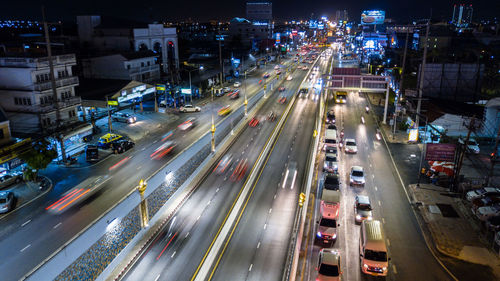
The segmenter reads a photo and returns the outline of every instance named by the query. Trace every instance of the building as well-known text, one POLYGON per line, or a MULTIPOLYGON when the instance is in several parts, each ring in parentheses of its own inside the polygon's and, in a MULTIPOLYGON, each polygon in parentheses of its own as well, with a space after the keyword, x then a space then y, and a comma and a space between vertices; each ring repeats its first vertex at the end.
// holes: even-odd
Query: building
POLYGON ((78 119, 77 111, 81 103, 80 97, 76 96, 74 88, 79 84, 78 76, 73 75, 72 67, 76 66, 76 59, 74 54, 56 55, 52 57, 57 97, 54 97, 52 83, 50 76, 49 62, 48 57, 40 54, 23 53, 8 55, 0 58, 0 105, 5 111, 10 122, 12 136, 21 138, 28 137, 52 136, 54 145, 58 148, 59 156, 75 154, 83 149, 82 138, 92 132, 91 126, 82 124, 78 119))
MULTIPOLYGON (((454 31, 450 29, 448 25, 440 25, 434 24, 430 26, 429 35, 427 39, 427 46, 429 50, 436 49, 442 49, 450 47, 452 40, 455 35, 454 31)), ((422 27, 419 31, 419 49, 423 49, 425 45, 426 33, 426 29, 422 27)))
POLYGON ((473 9, 472 4, 466 5, 467 4, 462 4, 456 5, 456 3, 453 7, 453 13, 451 23, 458 28, 465 28, 469 26, 472 22, 473 9))
POLYGON ((337 10, 335 14, 335 21, 337 22, 344 21, 348 21, 348 14, 347 10, 343 9, 345 10, 337 10))
POLYGON ((143 51, 150 50, 158 54, 161 70, 165 73, 169 74, 177 71, 179 67, 179 60, 178 41, 176 28, 166 28, 161 24, 148 24, 126 20, 103 18, 96 16, 87 15, 77 17, 79 39, 83 46, 91 48, 100 51, 143 51))
POLYGON ((232 41, 236 39, 241 40, 242 45, 248 47, 256 45, 263 40, 268 38, 270 30, 268 25, 263 25, 250 21, 246 19, 236 17, 230 21, 229 30, 229 35, 232 41))
POLYGON ((246 2, 246 19, 252 23, 255 27, 267 30, 267 36, 262 39, 272 38, 273 32, 273 25, 272 6, 272 2, 246 2))
POLYGON ((94 57, 86 59, 82 59, 83 76, 86 78, 105 79, 135 80, 142 82, 151 83, 160 79, 160 66, 158 60, 158 55, 152 51, 141 51, 139 52, 123 52, 116 54, 94 57))

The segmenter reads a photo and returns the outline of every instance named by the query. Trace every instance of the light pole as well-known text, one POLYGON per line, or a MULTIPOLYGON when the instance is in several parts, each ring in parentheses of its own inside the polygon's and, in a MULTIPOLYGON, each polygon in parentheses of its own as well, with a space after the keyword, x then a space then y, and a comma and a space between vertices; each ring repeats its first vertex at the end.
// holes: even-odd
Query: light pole
POLYGON ((141 228, 145 228, 147 227, 149 222, 149 218, 147 206, 147 202, 144 197, 144 194, 146 190, 147 184, 143 179, 141 179, 137 188, 138 191, 140 195, 141 200, 140 205, 141 228))
MULTIPOLYGON (((428 120, 427 116, 423 116, 425 120, 425 134, 423 140, 423 146, 421 151, 419 167, 418 174, 417 187, 420 187, 421 176, 423 174, 421 173, 422 169, 424 154, 424 150, 426 147, 427 140, 426 142, 427 134, 427 124, 428 120)), ((417 117, 419 115, 421 115, 417 113, 417 117)), ((418 128, 417 126, 417 130, 418 132, 418 128)))
POLYGON ((244 85, 245 83, 244 88, 244 113, 246 117, 248 113, 247 112, 247 107, 248 103, 247 96, 247 72, 245 69, 244 75, 245 79, 244 77, 244 85))

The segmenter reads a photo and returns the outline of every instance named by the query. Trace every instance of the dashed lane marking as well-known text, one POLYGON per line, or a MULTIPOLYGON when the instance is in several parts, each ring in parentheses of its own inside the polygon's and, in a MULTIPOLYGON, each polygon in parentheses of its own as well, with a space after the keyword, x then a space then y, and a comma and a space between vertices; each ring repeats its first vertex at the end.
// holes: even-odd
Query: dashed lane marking
POLYGON ((54 226, 53 229, 55 229, 59 227, 59 226, 63 224, 60 222, 54 226))
POLYGON ((27 221, 22 224, 21 227, 23 227, 32 221, 31 220, 31 219, 27 221))
POLYGON ((252 270, 253 264, 251 264, 248 270, 250 272, 252 270))
POLYGON ((20 250, 20 252, 22 252, 29 248, 30 246, 31 248, 31 244, 28 244, 27 246, 20 250))
POLYGON ((175 255, 176 253, 176 252, 175 250, 171 256, 172 259, 175 255))

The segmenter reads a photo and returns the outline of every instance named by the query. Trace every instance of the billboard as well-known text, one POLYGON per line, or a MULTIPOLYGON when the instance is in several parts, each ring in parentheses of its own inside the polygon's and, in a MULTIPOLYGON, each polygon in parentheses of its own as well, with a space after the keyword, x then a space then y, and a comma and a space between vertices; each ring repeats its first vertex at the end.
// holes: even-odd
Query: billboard
POLYGON ((361 15, 361 24, 364 25, 374 25, 383 24, 385 17, 385 11, 379 10, 370 10, 366 11, 363 11, 361 15))
POLYGON ((280 44, 281 40, 280 41, 281 37, 281 34, 280 33, 276 33, 276 44, 280 44))
POLYGON ((456 144, 432 143, 428 143, 426 146, 426 151, 425 160, 428 161, 443 161, 454 162, 456 144))

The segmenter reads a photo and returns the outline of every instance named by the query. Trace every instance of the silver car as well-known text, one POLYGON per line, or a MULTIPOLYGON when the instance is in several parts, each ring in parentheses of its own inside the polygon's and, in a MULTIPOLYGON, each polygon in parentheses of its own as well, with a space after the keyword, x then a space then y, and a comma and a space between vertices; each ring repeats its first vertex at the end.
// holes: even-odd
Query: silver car
POLYGON ((364 171, 363 167, 359 166, 352 166, 350 174, 350 186, 357 185, 364 186, 365 184, 365 180, 364 171))
POLYGON ((121 122, 129 124, 132 124, 136 122, 136 117, 130 114, 126 113, 118 112, 116 112, 111 115, 113 121, 117 122, 121 122))
POLYGON ((7 174, 0 176, 0 188, 5 188, 13 184, 18 183, 22 180, 22 174, 20 173, 14 173, 10 174, 7 174))
POLYGON ((180 107, 179 111, 184 113, 191 112, 200 112, 201 110, 201 108, 197 106, 194 106, 190 104, 183 106, 180 107))
POLYGON ((14 196, 12 192, 8 191, 1 191, 0 194, 0 213, 5 213, 9 211, 13 208, 14 196))
POLYGON ((354 208, 355 214, 355 219, 356 223, 360 223, 364 220, 372 220, 372 208, 369 197, 364 195, 357 195, 355 199, 355 204, 354 208))

